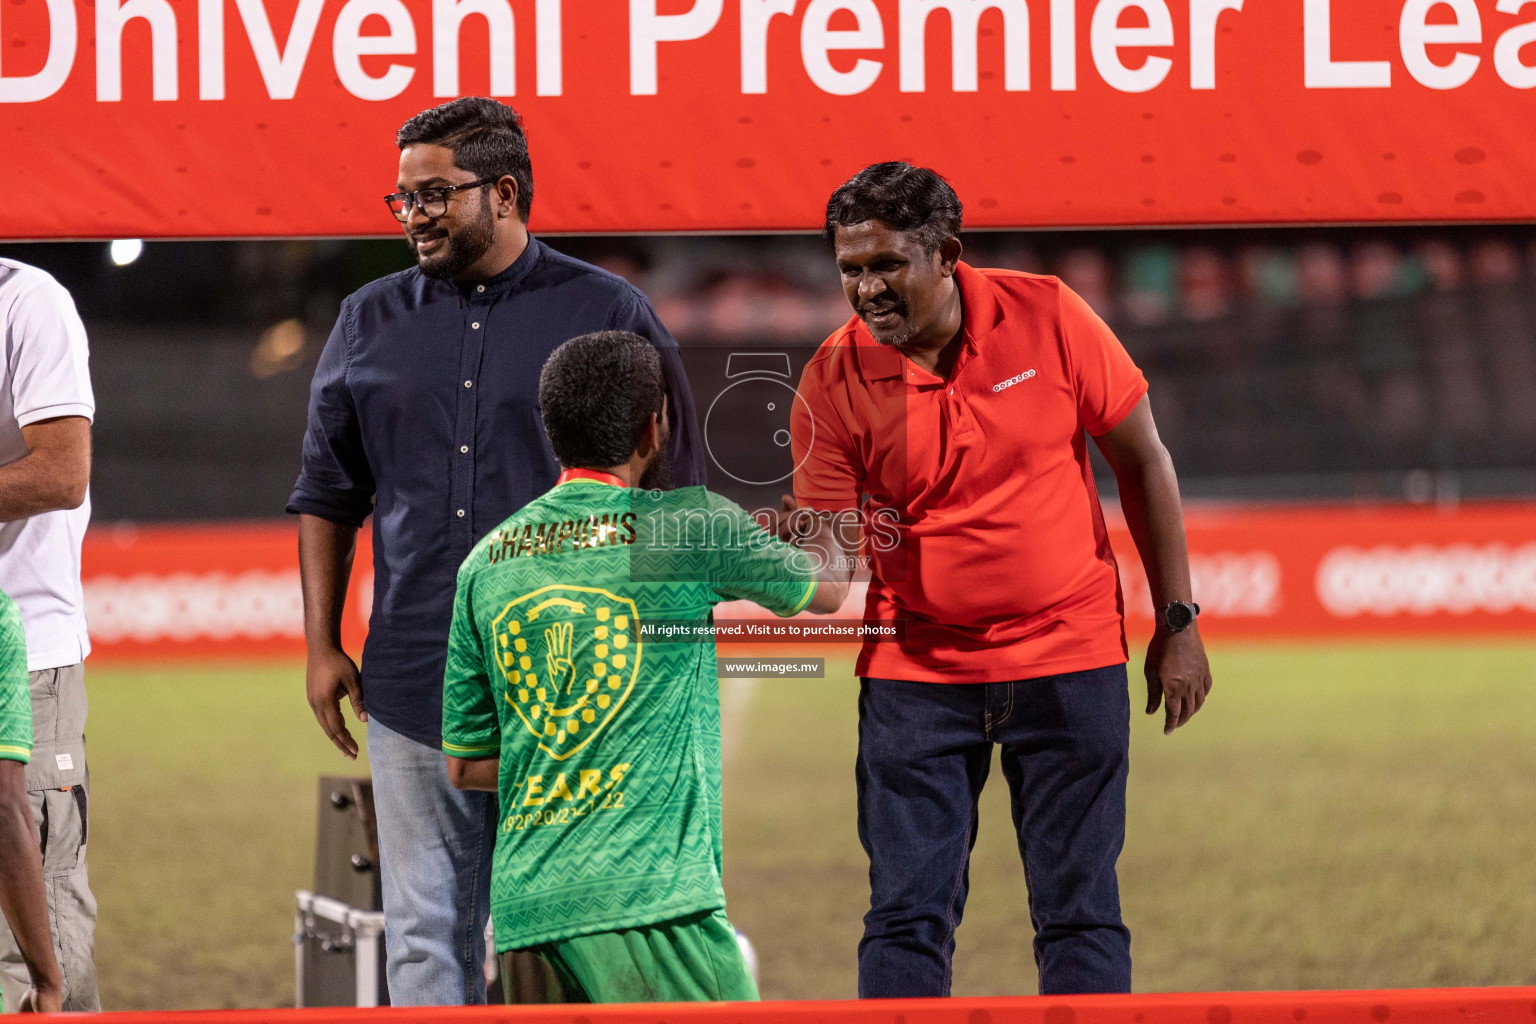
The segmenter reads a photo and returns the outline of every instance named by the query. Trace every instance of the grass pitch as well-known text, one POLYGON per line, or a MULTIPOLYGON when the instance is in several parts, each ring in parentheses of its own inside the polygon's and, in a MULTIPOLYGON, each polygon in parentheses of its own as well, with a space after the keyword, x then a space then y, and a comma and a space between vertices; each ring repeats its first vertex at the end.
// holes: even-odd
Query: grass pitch
MULTIPOLYGON (((1536 644, 1271 646, 1223 644, 1211 652, 1218 689, 1192 725, 1165 739, 1156 720, 1135 716, 1127 846, 1119 866, 1140 991, 1536 984, 1536 888, 1531 883, 1536 844, 1536 644)), ((93 805, 91 872, 101 909, 97 957, 107 1009, 273 1006, 292 1002, 292 892, 312 881, 316 775, 353 769, 320 734, 303 699, 301 665, 88 668, 93 805)), ((765 998, 850 997, 855 993, 855 950, 867 901, 866 865, 854 829, 853 766, 856 682, 844 661, 829 663, 826 681, 727 682, 726 886, 731 916, 759 948, 765 998)), ((1036 986, 1024 885, 999 771, 988 784, 971 875, 971 895, 955 956, 955 994, 1031 994, 1036 986)), ((1133 662, 1133 708, 1140 706, 1139 659, 1133 662)))

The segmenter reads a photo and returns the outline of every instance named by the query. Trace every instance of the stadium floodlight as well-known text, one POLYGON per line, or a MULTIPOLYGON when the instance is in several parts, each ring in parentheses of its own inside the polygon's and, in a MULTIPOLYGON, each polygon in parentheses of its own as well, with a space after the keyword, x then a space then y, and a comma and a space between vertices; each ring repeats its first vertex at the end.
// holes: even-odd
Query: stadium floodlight
POLYGON ((109 248, 109 257, 114 265, 120 267, 129 265, 136 261, 142 253, 145 243, 140 239, 118 239, 111 242, 109 248))

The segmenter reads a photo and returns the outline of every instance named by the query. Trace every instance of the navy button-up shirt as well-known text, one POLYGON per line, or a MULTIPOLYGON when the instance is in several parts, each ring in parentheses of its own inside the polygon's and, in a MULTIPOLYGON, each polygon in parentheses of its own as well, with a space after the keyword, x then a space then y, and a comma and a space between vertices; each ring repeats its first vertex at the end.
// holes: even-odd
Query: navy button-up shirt
POLYGON ((457 570, 479 538, 554 484, 559 469, 543 430, 536 397, 540 369, 551 351, 569 338, 599 330, 628 330, 650 339, 661 354, 668 389, 675 486, 704 485, 705 473, 696 415, 678 347, 641 293, 621 278, 552 250, 534 238, 508 270, 487 281, 465 285, 429 278, 414 267, 371 283, 346 299, 314 373, 300 475, 286 509, 356 526, 373 514, 374 587, 369 632, 361 663, 367 713, 389 728, 435 748, 440 745, 442 680, 457 570))

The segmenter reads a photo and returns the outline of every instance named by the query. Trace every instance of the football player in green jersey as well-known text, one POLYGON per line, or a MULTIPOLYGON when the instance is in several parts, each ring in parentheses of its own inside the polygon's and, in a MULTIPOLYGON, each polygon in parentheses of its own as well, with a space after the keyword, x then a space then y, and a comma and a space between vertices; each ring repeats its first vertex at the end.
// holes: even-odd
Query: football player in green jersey
POLYGON ((62 1004, 62 978, 50 938, 42 859, 25 777, 25 766, 30 760, 34 737, 25 639, 20 613, 9 596, 0 591, 0 907, 26 963, 33 986, 20 1002, 21 1011, 58 1012, 62 1004))
POLYGON ((618 331, 571 339, 552 354, 541 373, 539 397, 545 427, 564 472, 553 489, 520 510, 476 546, 459 571, 444 685, 443 747, 454 786, 499 792, 501 815, 490 886, 497 952, 534 949, 552 966, 567 995, 577 1001, 612 1002, 757 999, 758 994, 725 914, 722 885, 720 708, 714 644, 706 629, 685 642, 659 642, 657 626, 708 625, 715 603, 748 599, 780 615, 837 610, 847 594, 848 561, 830 523, 810 514, 797 548, 770 535, 741 507, 702 488, 651 489, 665 485, 666 413, 660 364, 649 342, 618 331))

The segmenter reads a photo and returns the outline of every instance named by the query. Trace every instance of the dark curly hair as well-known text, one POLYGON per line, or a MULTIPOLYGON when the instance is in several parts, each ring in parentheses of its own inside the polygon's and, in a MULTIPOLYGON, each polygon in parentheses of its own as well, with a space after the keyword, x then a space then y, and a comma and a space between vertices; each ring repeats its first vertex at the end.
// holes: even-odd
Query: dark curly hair
POLYGON ((441 145, 453 151, 455 165, 482 178, 497 179, 505 175, 513 176, 518 188, 517 204, 520 220, 528 223, 534 191, 533 171, 521 116, 512 108, 493 99, 478 97, 463 97, 421 112, 406 122, 397 133, 397 146, 401 149, 413 144, 441 145))
POLYGON ((660 358, 653 345, 639 335, 622 331, 603 331, 575 337, 560 345, 545 362, 539 377, 539 404, 546 432, 558 461, 566 468, 605 468, 627 463, 637 448, 652 415, 661 415, 665 390, 660 358))
POLYGON ((958 235, 962 225, 963 207, 955 191, 945 179, 934 171, 903 162, 892 161, 869 166, 839 187, 828 201, 824 233, 829 244, 834 242, 836 228, 875 220, 895 230, 915 233, 926 252, 935 253, 947 238, 958 235))

